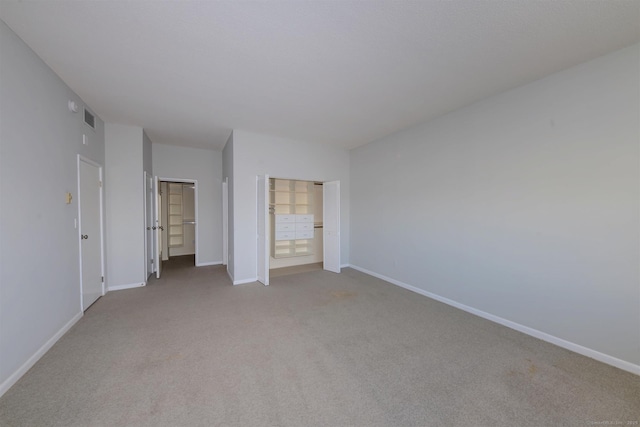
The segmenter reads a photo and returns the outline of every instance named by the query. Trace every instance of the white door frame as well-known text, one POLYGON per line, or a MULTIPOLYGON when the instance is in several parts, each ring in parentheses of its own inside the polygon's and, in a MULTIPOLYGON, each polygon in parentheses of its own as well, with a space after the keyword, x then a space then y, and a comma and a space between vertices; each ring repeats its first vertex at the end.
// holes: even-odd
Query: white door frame
POLYGON ((162 242, 161 251, 162 261, 165 261, 169 259, 169 244, 168 246, 169 238, 169 231, 168 226, 169 222, 168 217, 168 209, 169 211, 168 203, 169 197, 168 182, 162 182, 158 181, 158 187, 164 196, 160 198, 161 205, 159 205, 160 216, 159 221, 165 230, 160 230, 162 233, 162 242))
POLYGON ((153 203, 149 203, 149 210, 146 208, 149 201, 150 193, 153 194, 154 187, 153 176, 146 171, 143 171, 143 186, 145 194, 144 203, 144 217, 145 237, 144 241, 145 263, 145 285, 147 282, 149 277, 155 270, 155 239, 152 235, 151 242, 151 248, 149 248, 149 237, 147 233, 153 231, 154 222, 152 217, 150 221, 149 215, 153 215, 153 203), (147 187, 147 182, 151 181, 149 189, 147 187), (149 259, 150 254, 153 264, 149 259))
POLYGON ((163 177, 156 176, 156 181, 176 182, 181 183, 189 183, 194 185, 194 207, 195 213, 194 217, 195 221, 195 266, 199 266, 199 237, 198 239, 199 222, 198 213, 199 215, 198 202, 198 181, 194 179, 177 178, 163 177))
POLYGON ((222 235, 223 239, 223 265, 228 265, 228 203, 229 199, 228 192, 228 178, 225 178, 222 184, 222 219, 223 231, 222 235))
POLYGON ((99 220, 100 224, 100 255, 101 275, 103 279, 101 285, 101 293, 103 297, 106 292, 105 265, 104 230, 104 171, 102 165, 88 158, 78 154, 77 157, 77 186, 78 202, 77 237, 79 252, 78 251, 79 273, 79 282, 80 286, 79 293, 79 303, 81 312, 84 312, 83 303, 82 263, 81 233, 82 235, 81 218, 80 192, 81 188, 80 167, 80 162, 84 162, 98 168, 101 185, 99 191, 100 209, 99 207, 100 216, 99 220))
POLYGON ((270 250, 270 235, 269 198, 269 175, 260 175, 256 177, 257 203, 257 269, 257 280, 267 286, 269 284, 270 250))
POLYGON ((153 220, 154 228, 153 238, 154 242, 154 256, 156 260, 154 271, 158 280, 161 276, 164 239, 162 236, 163 228, 165 224, 162 220, 162 197, 160 182, 156 175, 153 180, 155 189, 154 196, 155 194, 154 203, 154 216, 153 220))

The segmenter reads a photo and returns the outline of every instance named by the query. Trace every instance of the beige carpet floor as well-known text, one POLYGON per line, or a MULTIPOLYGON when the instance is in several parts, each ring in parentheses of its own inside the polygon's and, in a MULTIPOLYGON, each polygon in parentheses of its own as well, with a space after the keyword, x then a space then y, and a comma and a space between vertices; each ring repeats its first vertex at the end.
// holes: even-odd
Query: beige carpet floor
POLYGON ((271 269, 269 273, 270 279, 282 276, 294 274, 304 273, 321 270, 323 269, 323 265, 322 261, 317 263, 303 264, 303 265, 271 269))
POLYGON ((640 417, 640 378, 453 308, 347 268, 341 274, 319 271, 275 277, 268 288, 256 283, 232 287, 223 266, 193 268, 187 262, 169 261, 160 280, 152 280, 147 287, 107 293, 21 380, 0 399, 0 426, 13 426, 555 426, 636 425, 640 417))

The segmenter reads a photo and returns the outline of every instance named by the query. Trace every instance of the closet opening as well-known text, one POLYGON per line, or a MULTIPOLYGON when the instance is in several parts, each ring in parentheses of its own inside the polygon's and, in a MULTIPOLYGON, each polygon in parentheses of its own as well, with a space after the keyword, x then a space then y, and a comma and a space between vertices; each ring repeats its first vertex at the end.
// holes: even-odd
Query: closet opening
POLYGON ((269 219, 270 239, 269 276, 274 277, 296 273, 323 269, 323 182, 273 178, 269 178, 269 219))
POLYGON ((159 222, 159 241, 162 269, 175 267, 180 268, 197 265, 197 211, 196 207, 197 195, 197 181, 167 180, 160 178, 159 183, 158 206, 159 213, 158 218, 159 222))
POLYGON ((290 272, 297 272, 301 269, 314 269, 314 264, 326 271, 337 273, 341 272, 340 205, 340 181, 329 181, 321 182, 274 178, 270 179, 269 175, 257 175, 256 180, 257 198, 256 202, 257 230, 257 281, 269 286, 269 279, 272 271, 276 274, 290 272))

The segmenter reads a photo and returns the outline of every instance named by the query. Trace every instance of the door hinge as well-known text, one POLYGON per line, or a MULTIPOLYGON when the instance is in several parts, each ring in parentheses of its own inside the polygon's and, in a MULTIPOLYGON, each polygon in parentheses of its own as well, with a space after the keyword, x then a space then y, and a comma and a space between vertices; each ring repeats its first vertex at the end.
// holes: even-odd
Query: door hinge
POLYGON ((99 186, 101 189, 103 184, 102 181, 99 181, 99 186))
POLYGON ((154 262, 154 260, 153 259, 150 260, 151 262, 152 265, 154 262))
POLYGON ((101 276, 101 282, 104 283, 104 276, 101 276))

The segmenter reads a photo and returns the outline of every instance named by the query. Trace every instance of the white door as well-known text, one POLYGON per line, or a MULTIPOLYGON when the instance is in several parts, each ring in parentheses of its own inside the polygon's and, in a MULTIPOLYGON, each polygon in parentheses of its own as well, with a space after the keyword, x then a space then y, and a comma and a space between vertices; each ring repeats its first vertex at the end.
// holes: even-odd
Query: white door
POLYGON ((79 159, 78 163, 79 189, 79 211, 80 257, 82 304, 83 312, 103 294, 102 253, 101 218, 101 170, 98 166, 79 159))
POLYGON ((162 251, 163 245, 162 237, 164 228, 162 218, 162 192, 157 175, 155 178, 155 190, 156 198, 155 196, 154 217, 154 234, 153 232, 154 240, 155 255, 156 278, 160 278, 161 275, 163 255, 162 251))
POLYGON ((324 269, 333 272, 340 273, 341 269, 340 264, 340 181, 323 182, 323 257, 324 269))
MULTIPOLYGON (((169 223, 168 214, 169 210, 168 203, 169 198, 168 183, 165 181, 159 181, 160 185, 160 192, 161 196, 159 200, 160 204, 159 207, 160 211, 158 220, 160 221, 160 234, 162 262, 169 260, 169 223)), ((157 179, 161 180, 161 178, 157 179)))
POLYGON ((154 203, 153 179, 145 170, 144 174, 145 184, 145 228, 146 266, 146 270, 145 281, 154 271, 154 262, 155 251, 154 247, 155 235, 154 211, 153 213, 154 203))
POLYGON ((223 236, 223 265, 228 265, 228 178, 226 178, 222 184, 222 208, 223 236))
POLYGON ((269 285, 269 229, 268 222, 269 218, 268 213, 269 191, 269 176, 257 176, 257 271, 258 281, 265 285, 269 285))

